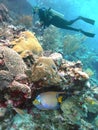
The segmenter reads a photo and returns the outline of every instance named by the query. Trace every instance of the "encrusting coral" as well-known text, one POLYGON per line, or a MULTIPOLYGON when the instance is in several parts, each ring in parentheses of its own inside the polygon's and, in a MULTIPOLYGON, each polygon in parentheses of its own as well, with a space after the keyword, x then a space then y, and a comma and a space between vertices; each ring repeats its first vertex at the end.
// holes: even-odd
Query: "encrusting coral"
POLYGON ((15 46, 13 48, 16 52, 21 53, 19 54, 23 57, 21 58, 24 58, 27 52, 27 51, 31 51, 33 53, 37 55, 41 55, 43 52, 43 50, 40 44, 37 39, 32 32, 28 31, 23 31, 25 32, 21 32, 19 35, 19 38, 15 39, 12 41, 11 40, 11 45, 15 46))
POLYGON ((47 86, 56 85, 60 84, 61 80, 60 81, 60 77, 57 73, 57 68, 53 60, 51 59, 53 58, 47 57, 39 57, 36 61, 32 68, 31 72, 32 74, 30 75, 32 83, 33 82, 38 82, 39 84, 39 86, 45 86, 45 85, 47 86))

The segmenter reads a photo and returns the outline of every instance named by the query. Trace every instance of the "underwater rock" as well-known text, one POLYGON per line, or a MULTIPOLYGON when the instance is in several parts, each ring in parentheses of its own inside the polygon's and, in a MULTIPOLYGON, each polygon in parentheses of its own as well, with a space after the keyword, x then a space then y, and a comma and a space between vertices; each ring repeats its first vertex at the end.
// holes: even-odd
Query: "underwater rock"
POLYGON ((31 95, 31 90, 29 86, 23 82, 25 79, 25 83, 27 78, 27 77, 25 73, 25 72, 27 69, 26 65, 19 54, 12 49, 8 48, 9 47, 0 46, 0 84, 1 92, 3 88, 4 89, 9 88, 9 90, 14 91, 16 90, 24 93, 28 96, 26 97, 30 97, 31 95))
POLYGON ((24 73, 27 68, 24 62, 18 53, 14 51, 14 50, 7 47, 1 46, 0 47, 0 59, 3 61, 1 62, 5 62, 1 64, 5 64, 5 65, 7 69, 8 70, 15 75, 21 74, 25 74, 24 73))

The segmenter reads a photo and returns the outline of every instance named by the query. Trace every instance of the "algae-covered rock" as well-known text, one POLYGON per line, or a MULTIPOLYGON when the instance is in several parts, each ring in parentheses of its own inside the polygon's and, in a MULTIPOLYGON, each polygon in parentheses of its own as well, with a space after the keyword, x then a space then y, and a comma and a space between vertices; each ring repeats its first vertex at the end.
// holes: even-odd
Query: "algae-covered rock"
MULTIPOLYGON (((7 47, 1 46, 0 47, 0 58, 2 62, 3 62, 5 63, 1 63, 5 65, 6 69, 7 70, 13 74, 15 76, 19 74, 24 74, 25 70, 26 72, 27 66, 26 65, 19 54, 12 49, 7 47)), ((3 66, 2 64, 1 68, 3 66)))

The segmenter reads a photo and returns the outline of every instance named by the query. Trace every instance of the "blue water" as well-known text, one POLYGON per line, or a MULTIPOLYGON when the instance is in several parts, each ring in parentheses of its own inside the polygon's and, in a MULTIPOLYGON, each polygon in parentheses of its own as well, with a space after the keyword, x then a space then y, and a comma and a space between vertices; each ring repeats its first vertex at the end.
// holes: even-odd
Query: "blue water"
POLYGON ((64 14, 65 18, 65 19, 70 20, 76 18, 78 16, 82 16, 96 20, 95 21, 95 25, 93 26, 89 24, 82 22, 81 20, 76 22, 73 26, 79 28, 81 28, 86 31, 90 31, 96 34, 94 38, 88 38, 86 42, 86 44, 87 44, 89 48, 93 48, 97 50, 98 50, 98 44, 97 46, 98 42, 97 40, 98 38, 98 14, 97 16, 98 12, 98 8, 97 3, 98 5, 98 0, 28 0, 32 6, 36 6, 36 5, 40 7, 48 7, 46 8, 50 7, 63 14, 64 14))

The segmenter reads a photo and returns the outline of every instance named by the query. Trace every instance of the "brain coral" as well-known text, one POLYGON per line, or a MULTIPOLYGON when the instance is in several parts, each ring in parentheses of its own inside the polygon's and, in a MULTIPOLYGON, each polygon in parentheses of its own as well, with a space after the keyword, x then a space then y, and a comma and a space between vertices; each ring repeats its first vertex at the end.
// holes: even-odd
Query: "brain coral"
POLYGON ((23 58, 26 54, 24 54, 28 51, 30 51, 34 53, 34 54, 41 55, 43 51, 43 50, 37 39, 32 32, 28 31, 23 31, 25 32, 21 32, 19 35, 19 38, 16 39, 11 42, 12 45, 14 45, 13 49, 17 52, 20 53, 20 54, 23 58))

